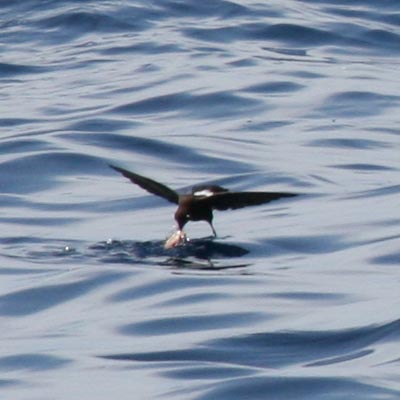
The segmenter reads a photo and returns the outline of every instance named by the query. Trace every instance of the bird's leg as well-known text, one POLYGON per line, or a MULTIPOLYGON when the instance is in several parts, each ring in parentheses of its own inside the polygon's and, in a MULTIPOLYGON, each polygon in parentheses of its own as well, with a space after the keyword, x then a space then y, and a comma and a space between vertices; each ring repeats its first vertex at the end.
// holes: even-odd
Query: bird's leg
POLYGON ((210 226, 212 230, 214 238, 215 237, 217 237, 217 234, 213 225, 212 222, 209 222, 210 226))

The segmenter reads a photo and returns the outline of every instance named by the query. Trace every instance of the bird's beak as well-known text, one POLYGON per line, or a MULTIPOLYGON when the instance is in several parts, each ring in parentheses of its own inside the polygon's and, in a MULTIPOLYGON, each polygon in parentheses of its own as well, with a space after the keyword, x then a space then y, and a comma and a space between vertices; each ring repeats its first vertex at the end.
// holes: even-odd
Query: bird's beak
POLYGON ((164 249, 169 249, 174 248, 185 243, 187 241, 187 237, 183 230, 178 230, 172 234, 166 241, 164 245, 164 249))

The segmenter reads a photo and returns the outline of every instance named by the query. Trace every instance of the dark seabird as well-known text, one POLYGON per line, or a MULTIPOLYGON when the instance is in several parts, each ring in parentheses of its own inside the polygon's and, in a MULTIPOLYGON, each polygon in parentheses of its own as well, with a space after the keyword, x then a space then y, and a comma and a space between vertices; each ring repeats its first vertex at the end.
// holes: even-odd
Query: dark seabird
POLYGON ((174 215, 178 226, 178 231, 171 236, 167 241, 165 246, 169 248, 185 242, 186 236, 183 231, 183 228, 188 221, 204 221, 208 222, 215 237, 217 235, 212 223, 213 217, 213 210, 220 210, 237 209, 249 206, 259 205, 282 198, 295 196, 297 194, 281 192, 232 192, 225 188, 215 185, 202 185, 194 186, 191 193, 181 195, 172 189, 158 182, 116 166, 110 164, 110 167, 117 171, 134 183, 150 193, 154 194, 170 202, 179 205, 174 215))

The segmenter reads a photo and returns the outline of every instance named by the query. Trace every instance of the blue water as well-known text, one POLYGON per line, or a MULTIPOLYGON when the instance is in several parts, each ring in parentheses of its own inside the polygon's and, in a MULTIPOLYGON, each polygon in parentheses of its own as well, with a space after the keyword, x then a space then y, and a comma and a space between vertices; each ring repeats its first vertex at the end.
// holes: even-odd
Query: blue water
POLYGON ((400 206, 400 113, 400 5, 398 0, 208 1, 186 0, 106 1, 1 1, 0 6, 0 185, 1 189, 0 280, 0 392, 3 399, 224 399, 384 400, 400 398, 400 206), (192 243, 184 248, 165 251, 162 244, 173 228, 174 207, 133 185, 107 166, 110 162, 183 190, 194 184, 210 182, 236 190, 275 190, 299 193, 298 197, 265 205, 214 215, 218 239, 212 240, 206 223, 190 223, 186 229, 192 243))

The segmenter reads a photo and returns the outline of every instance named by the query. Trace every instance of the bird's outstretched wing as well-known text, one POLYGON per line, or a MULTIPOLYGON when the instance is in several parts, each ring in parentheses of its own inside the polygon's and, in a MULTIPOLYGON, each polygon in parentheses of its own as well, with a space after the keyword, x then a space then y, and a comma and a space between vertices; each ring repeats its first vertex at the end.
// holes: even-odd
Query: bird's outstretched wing
POLYGON ((163 198, 172 203, 178 204, 179 200, 179 196, 178 193, 166 186, 153 180, 134 173, 121 168, 110 164, 109 166, 113 169, 117 171, 127 178, 133 183, 136 184, 148 192, 163 198))
POLYGON ((273 201, 282 198, 289 197, 293 197, 297 195, 292 193, 272 192, 227 192, 223 193, 217 193, 214 195, 200 200, 198 201, 206 205, 210 206, 214 209, 219 210, 236 209, 251 206, 259 205, 273 201))

